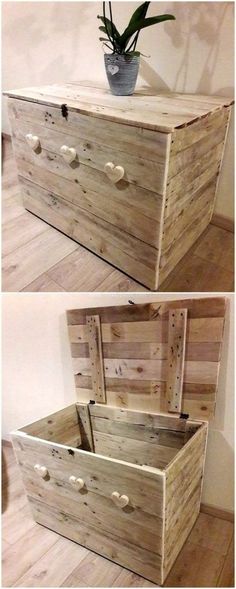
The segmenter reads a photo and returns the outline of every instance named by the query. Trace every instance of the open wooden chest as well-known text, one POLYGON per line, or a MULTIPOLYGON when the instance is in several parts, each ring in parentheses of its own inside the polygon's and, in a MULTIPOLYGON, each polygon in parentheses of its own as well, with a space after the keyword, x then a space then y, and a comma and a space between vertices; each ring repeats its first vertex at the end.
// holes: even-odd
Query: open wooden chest
POLYGON ((72 310, 67 314, 78 402, 19 430, 12 434, 13 444, 34 518, 38 522, 160 585, 164 582, 198 515, 200 506, 208 426, 207 421, 214 413, 225 312, 225 298, 215 297, 121 306, 72 310))

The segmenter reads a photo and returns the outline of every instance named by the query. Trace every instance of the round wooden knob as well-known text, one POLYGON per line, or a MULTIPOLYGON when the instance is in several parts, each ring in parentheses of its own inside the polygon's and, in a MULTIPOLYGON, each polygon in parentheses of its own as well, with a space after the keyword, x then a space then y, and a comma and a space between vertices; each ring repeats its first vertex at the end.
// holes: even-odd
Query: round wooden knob
POLYGON ((123 178, 125 172, 123 167, 118 165, 119 166, 115 166, 112 162, 109 162, 105 164, 104 169, 105 172, 108 177, 112 182, 112 183, 116 183, 123 178))
POLYGON ((25 137, 28 144, 33 150, 35 150, 40 146, 40 142, 39 137, 30 133, 25 136, 25 137))
POLYGON ((113 501, 118 507, 123 508, 128 505, 129 501, 129 497, 125 495, 121 495, 117 492, 116 491, 111 494, 111 496, 113 501))
POLYGON ((36 464, 34 467, 34 469, 40 477, 44 478, 48 476, 48 471, 46 467, 39 464, 36 464))
POLYGON ((77 154, 76 150, 65 145, 64 145, 60 147, 60 152, 66 162, 70 164, 71 163, 76 159, 77 155, 77 154))
POLYGON ((83 488, 85 483, 84 482, 82 478, 78 478, 73 475, 69 477, 69 481, 71 485, 75 488, 79 490, 83 488))

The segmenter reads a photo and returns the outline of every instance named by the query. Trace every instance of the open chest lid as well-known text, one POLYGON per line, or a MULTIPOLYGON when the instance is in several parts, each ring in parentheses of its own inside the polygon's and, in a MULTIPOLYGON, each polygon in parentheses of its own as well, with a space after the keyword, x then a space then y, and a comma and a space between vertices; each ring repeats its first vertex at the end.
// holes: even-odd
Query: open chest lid
POLYGON ((174 300, 151 303, 68 310, 67 317, 77 397, 78 401, 85 402, 92 400, 112 406, 152 412, 187 414, 190 418, 201 419, 211 419, 214 415, 226 305, 226 299, 222 297, 174 300))

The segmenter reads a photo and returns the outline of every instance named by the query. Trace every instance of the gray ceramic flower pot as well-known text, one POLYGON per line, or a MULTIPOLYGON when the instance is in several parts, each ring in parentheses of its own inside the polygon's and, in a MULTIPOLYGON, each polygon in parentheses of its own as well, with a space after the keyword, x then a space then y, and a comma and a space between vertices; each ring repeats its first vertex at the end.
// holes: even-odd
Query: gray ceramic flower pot
POLYGON ((104 57, 106 73, 112 94, 117 95, 131 95, 134 91, 138 73, 140 60, 140 56, 129 55, 109 54, 105 54, 104 57))

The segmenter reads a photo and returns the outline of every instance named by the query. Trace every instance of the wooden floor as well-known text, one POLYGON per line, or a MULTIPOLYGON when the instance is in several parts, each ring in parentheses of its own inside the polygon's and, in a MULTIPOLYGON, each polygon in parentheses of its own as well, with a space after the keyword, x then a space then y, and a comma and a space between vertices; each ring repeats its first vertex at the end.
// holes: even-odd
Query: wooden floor
MULTIPOLYGON (((3 204, 2 219, 3 223, 2 240, 3 263, 2 280, 2 291, 44 291, 48 292, 63 291, 144 291, 148 290, 98 257, 47 224, 23 208, 17 178, 16 170, 10 141, 5 141, 3 152, 3 204)), ((229 292, 234 290, 233 281, 233 234, 218 227, 210 225, 161 286, 159 291, 166 292, 229 292)))
MULTIPOLYGON (((140 587, 154 587, 154 584, 71 541, 60 536, 34 522, 31 516, 21 480, 20 473, 11 448, 4 445, 3 450, 3 506, 2 529, 2 547, 3 551, 2 582, 2 587, 140 587)), ((233 523, 206 514, 201 513, 166 582, 165 587, 234 587, 233 570, 234 555, 233 550, 233 523)))

